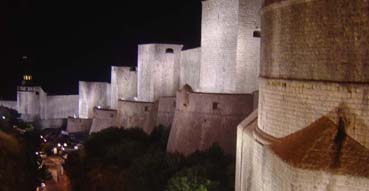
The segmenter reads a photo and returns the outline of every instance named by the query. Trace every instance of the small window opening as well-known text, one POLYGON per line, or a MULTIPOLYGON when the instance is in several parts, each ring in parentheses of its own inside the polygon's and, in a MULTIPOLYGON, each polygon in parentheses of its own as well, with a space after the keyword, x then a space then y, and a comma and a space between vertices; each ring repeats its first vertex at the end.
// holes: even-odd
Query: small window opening
POLYGON ((165 53, 174 53, 174 50, 171 48, 167 48, 169 49, 166 49, 165 53))
POLYGON ((145 106, 144 109, 145 112, 149 111, 148 110, 148 106, 145 106))
POLYGON ((262 37, 261 36, 261 35, 260 31, 254 31, 253 33, 253 37, 258 38, 262 37))
POLYGON ((212 105, 213 110, 217 110, 218 109, 219 103, 215 102, 213 102, 213 107, 212 105))
POLYGON ((38 94, 39 96, 39 92, 35 92, 37 96, 38 94))

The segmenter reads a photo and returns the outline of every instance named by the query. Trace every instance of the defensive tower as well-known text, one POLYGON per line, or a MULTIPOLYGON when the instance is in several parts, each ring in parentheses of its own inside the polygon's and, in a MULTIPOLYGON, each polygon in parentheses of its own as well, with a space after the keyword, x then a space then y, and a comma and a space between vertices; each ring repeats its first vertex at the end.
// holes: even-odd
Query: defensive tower
POLYGON ((368 124, 369 106, 369 78, 367 74, 369 63, 369 21, 369 4, 364 0, 265 0, 261 11, 262 29, 259 111, 246 119, 239 127, 238 133, 237 156, 236 190, 258 191, 311 190, 368 190, 369 180, 368 170, 369 142, 368 124))

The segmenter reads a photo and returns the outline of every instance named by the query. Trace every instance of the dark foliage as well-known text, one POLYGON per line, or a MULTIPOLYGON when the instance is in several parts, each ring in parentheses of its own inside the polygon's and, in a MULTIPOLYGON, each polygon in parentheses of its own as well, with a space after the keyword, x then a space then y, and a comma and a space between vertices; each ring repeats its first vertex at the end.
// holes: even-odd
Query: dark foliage
POLYGON ((121 190, 128 191, 162 191, 166 190, 171 191, 188 191, 192 190, 205 191, 219 191, 234 190, 234 175, 233 158, 225 156, 221 148, 215 145, 208 150, 201 152, 197 152, 187 158, 178 154, 170 154, 166 153, 166 147, 169 134, 169 129, 162 127, 158 127, 151 135, 147 135, 141 129, 130 129, 126 130, 115 128, 106 129, 89 137, 84 144, 85 149, 70 155, 65 166, 72 183, 73 190, 86 191, 104 190, 115 191, 121 190))
POLYGON ((6 123, 0 123, 0 178, 1 190, 8 191, 34 191, 39 184, 46 178, 47 174, 45 168, 38 169, 41 159, 34 154, 38 149, 40 145, 39 132, 35 129, 27 131, 21 131, 25 129, 30 129, 28 124, 16 120, 18 114, 13 112, 9 112, 6 117, 7 117, 6 123), (17 127, 17 130, 12 127, 17 127))

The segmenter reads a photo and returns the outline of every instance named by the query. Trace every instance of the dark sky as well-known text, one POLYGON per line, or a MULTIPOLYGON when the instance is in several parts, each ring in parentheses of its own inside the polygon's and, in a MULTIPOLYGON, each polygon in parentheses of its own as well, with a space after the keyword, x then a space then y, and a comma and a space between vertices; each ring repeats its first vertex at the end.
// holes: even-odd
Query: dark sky
POLYGON ((16 85, 19 84, 24 67, 19 61, 22 55, 30 56, 30 63, 28 67, 31 68, 35 81, 40 85, 50 94, 78 94, 78 80, 95 81, 110 81, 110 65, 135 65, 137 61, 137 45, 141 43, 151 43, 156 42, 185 44, 185 49, 200 46, 201 20, 201 0, 130 0, 123 0, 111 2, 107 1, 51 0, 0 0, 0 7, 0 99, 16 99, 16 85))

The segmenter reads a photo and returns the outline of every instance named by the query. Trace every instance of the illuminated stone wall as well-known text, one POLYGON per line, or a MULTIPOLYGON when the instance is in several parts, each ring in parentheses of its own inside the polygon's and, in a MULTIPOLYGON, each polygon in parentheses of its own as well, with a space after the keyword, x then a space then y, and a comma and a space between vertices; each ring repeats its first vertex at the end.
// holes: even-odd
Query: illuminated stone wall
POLYGON ((15 110, 17 110, 17 101, 10 101, 0 100, 0 106, 9 108, 15 110))
POLYGON ((257 82, 259 59, 260 39, 254 37, 254 31, 259 31, 260 21, 258 12, 261 5, 261 0, 211 0, 203 2, 202 21, 201 60, 200 87, 200 91, 218 93, 251 93, 257 90, 257 82))
POLYGON ((43 129, 54 128, 63 128, 67 127, 67 119, 65 118, 60 118, 56 119, 44 119, 35 121, 34 125, 43 129))
POLYGON ((28 87, 20 86, 19 88, 18 86, 17 97, 17 111, 21 114, 21 118, 26 121, 33 121, 39 119, 46 119, 47 101, 47 96, 45 92, 43 91, 41 87, 28 87))
POLYGON ((232 74, 236 79, 234 83, 236 84, 235 91, 239 93, 251 93, 258 90, 258 79, 260 63, 260 37, 257 36, 260 31, 260 16, 261 0, 239 0, 238 27, 237 47, 236 68, 236 73, 232 74))
POLYGON ((364 84, 334 83, 307 81, 280 80, 262 79, 260 84, 259 111, 259 127, 269 134, 278 137, 283 137, 306 127, 319 118, 324 115, 328 115, 335 121, 337 121, 337 108, 341 107, 349 123, 346 129, 347 133, 357 141, 369 148, 369 133, 367 133, 369 121, 369 86, 364 84))
POLYGON ((93 116, 93 109, 94 107, 99 106, 103 108, 109 108, 110 106, 110 84, 102 82, 86 82, 80 81, 79 84, 79 117, 82 118, 92 118, 93 116))
POLYGON ((367 72, 369 68, 369 54, 367 53, 369 49, 369 23, 367 22, 369 15, 369 6, 367 2, 360 0, 339 0, 335 1, 327 0, 308 1, 304 0, 287 0, 272 4, 270 4, 274 1, 268 0, 265 3, 270 5, 262 9, 262 15, 262 45, 261 68, 260 75, 265 77, 272 78, 344 82, 369 82, 369 76, 367 72))
POLYGON ((176 105, 176 97, 161 97, 158 102, 158 108, 157 119, 156 124, 157 126, 162 125, 165 127, 171 127, 173 121, 176 105))
POLYGON ((56 96, 47 96, 47 119, 59 119, 63 118, 65 119, 72 116, 77 116, 78 114, 78 108, 79 96, 77 95, 60 95, 56 96))
POLYGON ((152 102, 129 101, 127 100, 119 100, 118 105, 118 126, 126 128, 139 128, 143 129, 146 133, 150 134, 153 130, 155 126, 156 122, 158 109, 158 105, 156 103, 152 102))
POLYGON ((195 91, 199 89, 200 74, 201 62, 201 48, 194 48, 196 49, 191 49, 185 50, 181 52, 180 76, 180 87, 182 87, 187 84, 191 86, 195 91))
POLYGON ((89 133, 91 128, 92 123, 92 119, 88 119, 76 118, 69 117, 67 120, 67 131, 70 133, 79 133, 83 132, 85 133, 89 133))
POLYGON ((118 127, 117 118, 118 120, 117 114, 117 110, 105 109, 99 109, 95 107, 93 111, 94 111, 90 133, 94 133, 112 127, 118 127))
POLYGON ((138 50, 138 99, 141 101, 153 102, 158 100, 159 97, 168 96, 174 96, 176 91, 179 87, 180 63, 180 57, 182 45, 156 44, 147 44, 143 45, 139 45, 138 50))
POLYGON ((210 147, 213 143, 217 143, 223 148, 226 153, 234 155, 236 148, 236 130, 237 126, 247 115, 253 111, 253 96, 250 94, 219 94, 197 93, 192 92, 185 88, 177 92, 177 99, 175 115, 172 126, 168 143, 167 150, 170 152, 178 152, 187 155, 199 150, 204 150, 210 147))
POLYGON ((115 109, 117 108, 119 98, 120 99, 132 99, 137 96, 137 73, 134 68, 128 67, 124 67, 112 66, 111 69, 111 107, 115 109))
POLYGON ((296 168, 288 164, 284 161, 271 150, 267 138, 259 137, 258 132, 256 132, 257 125, 255 117, 254 119, 248 118, 239 125, 237 133, 237 148, 236 171, 236 182, 235 191, 257 191, 261 190, 266 191, 284 191, 288 190, 305 191, 313 191, 330 190, 339 191, 356 190, 365 191, 369 190, 369 179, 356 176, 335 174, 324 171, 324 169, 318 171, 296 168))
MULTIPOLYGON (((364 149, 369 148, 368 117, 369 99, 368 94, 369 86, 367 72, 369 53, 368 55, 369 6, 367 2, 359 0, 265 0, 261 13, 262 32, 259 104, 258 119, 246 119, 238 129, 236 173, 236 190, 244 191, 325 190, 369 190, 369 179, 362 175, 353 176, 343 173, 332 174, 328 169, 308 170, 290 166, 291 161, 284 161, 271 150, 270 140, 281 138, 306 128, 319 118, 326 117, 339 125, 337 117, 342 117, 344 121, 345 132, 350 139, 364 149)), ((353 156, 360 155, 355 151, 346 157, 339 155, 344 163, 354 166, 353 156)), ((329 150, 314 150, 317 156, 324 152, 333 152, 329 150)), ((320 158, 312 158, 311 163, 326 159, 320 158)), ((322 142, 318 141, 323 148, 327 142, 322 142)), ((368 167, 361 164, 363 169, 368 167)), ((354 150, 350 146, 348 150, 354 150)))
POLYGON ((367 73, 369 55, 365 52, 369 51, 369 42, 368 38, 369 24, 367 20, 369 16, 369 5, 365 2, 356 0, 352 1, 347 0, 331 1, 327 0, 307 1, 294 1, 289 0, 276 3, 266 1, 267 6, 262 9, 262 53, 261 76, 263 81, 260 88, 259 125, 261 129, 274 136, 281 137, 292 133, 305 127, 323 115, 327 115, 339 106, 344 108, 346 117, 350 124, 347 130, 350 135, 362 144, 369 148, 368 120, 369 110, 368 84, 369 80, 367 73), (344 30, 339 26, 345 26, 344 30))

